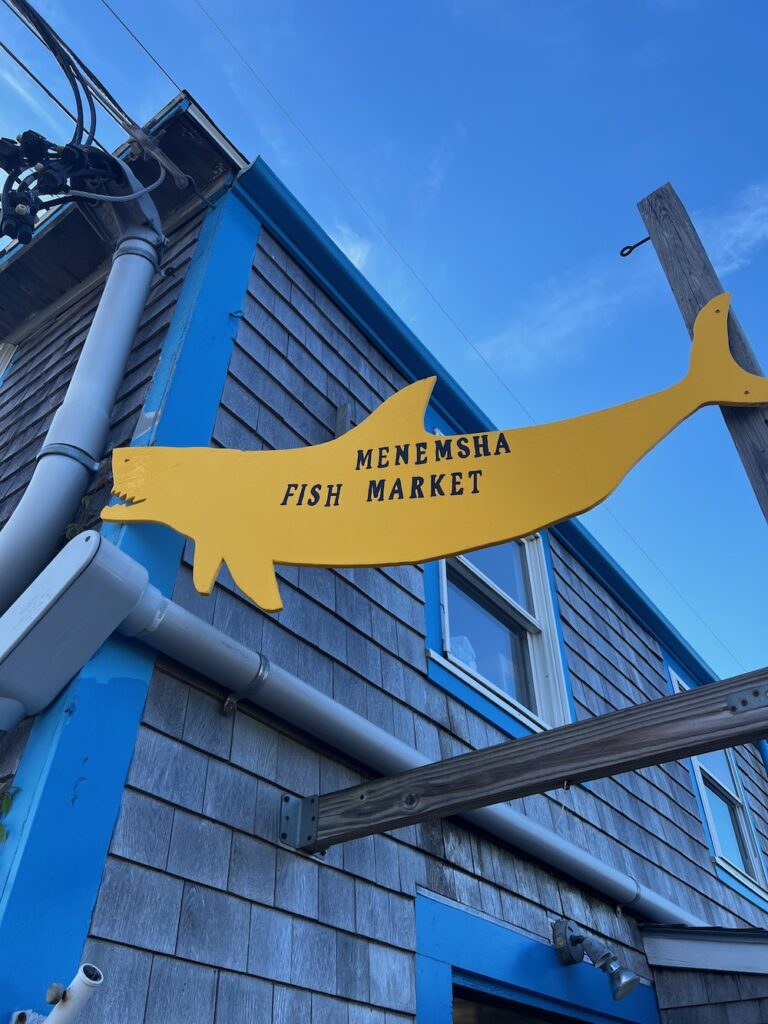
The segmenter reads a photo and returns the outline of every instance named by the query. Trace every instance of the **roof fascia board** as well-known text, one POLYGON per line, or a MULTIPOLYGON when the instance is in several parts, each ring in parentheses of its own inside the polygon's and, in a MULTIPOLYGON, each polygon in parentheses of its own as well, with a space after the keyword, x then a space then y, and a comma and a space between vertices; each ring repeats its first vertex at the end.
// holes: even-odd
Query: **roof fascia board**
POLYGON ((697 929, 673 930, 648 928, 644 925, 642 932, 645 953, 649 963, 654 966, 696 970, 765 974, 768 949, 768 932, 762 929, 697 929))
MULTIPOLYGON (((326 289, 352 319, 407 378, 414 380, 437 373, 433 401, 438 411, 459 431, 493 430, 497 427, 407 326, 328 236, 260 156, 239 178, 235 189, 242 198, 251 202, 262 222, 278 239, 305 270, 326 289)), ((551 527, 552 532, 646 628, 650 630, 664 647, 700 681, 709 682, 718 677, 649 598, 645 595, 611 556, 577 520, 572 519, 551 527)))

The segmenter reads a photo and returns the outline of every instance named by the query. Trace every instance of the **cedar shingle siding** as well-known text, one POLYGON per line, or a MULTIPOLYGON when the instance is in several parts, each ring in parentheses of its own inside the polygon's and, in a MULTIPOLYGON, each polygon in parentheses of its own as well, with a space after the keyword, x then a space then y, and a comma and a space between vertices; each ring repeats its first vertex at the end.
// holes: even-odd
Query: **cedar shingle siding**
MULTIPOLYGON (((324 858, 306 857, 277 844, 278 805, 282 791, 306 795, 360 782, 360 767, 250 707, 224 717, 220 692, 166 664, 155 672, 84 955, 101 966, 112 982, 82 1015, 83 1022, 272 1022, 283 1024, 390 1024, 414 1020, 414 896, 418 885, 511 924, 526 934, 549 941, 551 918, 567 915, 610 941, 627 966, 651 978, 634 918, 557 874, 452 820, 431 822, 333 847, 324 858)), ((258 611, 238 592, 226 570, 207 600, 193 590, 188 549, 177 580, 175 600, 435 760, 500 741, 505 735, 426 678, 423 575, 417 567, 341 570, 279 568, 285 610, 271 617, 258 611)), ((338 406, 349 405, 355 423, 406 381, 268 234, 262 230, 212 444, 249 449, 288 447, 325 442, 334 436, 338 406)), ((721 926, 765 923, 765 915, 715 877, 686 764, 670 764, 519 802, 530 817, 721 926)), ((554 538, 553 557, 576 713, 581 718, 662 696, 668 687, 657 642, 554 538)), ((129 438, 169 311, 159 298, 178 286, 178 277, 157 286, 133 365, 132 383, 113 433, 121 441, 129 438)), ((13 373, 39 374, 75 349, 83 329, 65 343, 63 328, 56 352, 17 362, 13 373)), ((748 792, 766 800, 765 772, 750 747, 739 756, 748 792)), ((35 446, 32 441, 14 456, 7 501, 22 487, 35 446)), ((752 805, 765 843, 766 811, 752 805)))

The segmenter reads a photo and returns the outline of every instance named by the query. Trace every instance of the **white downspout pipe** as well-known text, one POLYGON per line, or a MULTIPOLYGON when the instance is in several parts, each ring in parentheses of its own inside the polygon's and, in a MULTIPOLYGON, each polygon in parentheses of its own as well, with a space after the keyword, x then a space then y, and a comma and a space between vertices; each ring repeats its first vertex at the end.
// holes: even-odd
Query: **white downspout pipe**
POLYGON ((102 457, 111 420, 111 413, 159 260, 164 238, 150 225, 129 227, 117 245, 108 279, 63 402, 54 417, 43 444, 33 476, 19 504, 0 533, 0 615, 4 612, 49 562, 68 523, 73 520, 92 475, 102 457))
POLYGON ((46 1001, 55 1003, 54 1008, 47 1017, 29 1010, 17 1011, 11 1015, 11 1024, 47 1024, 52 1021, 56 1024, 71 1024, 76 1021, 80 1013, 95 991, 102 984, 103 975, 100 969, 92 964, 85 963, 81 965, 74 979, 66 989, 62 990, 60 985, 50 986, 46 1001), (51 991, 57 994, 52 996, 51 991))
MULTIPOLYGON (((294 676, 162 596, 151 584, 120 628, 122 634, 132 636, 227 689, 232 694, 228 705, 245 698, 385 776, 429 764, 429 759, 379 727, 294 676)), ((611 901, 655 922, 696 926, 709 924, 679 905, 504 804, 468 811, 461 817, 602 894, 611 901)))
POLYGON ((74 979, 67 988, 46 1019, 49 1024, 70 1024, 76 1020, 78 1016, 97 988, 102 984, 103 975, 100 969, 94 965, 88 963, 81 965, 74 979))

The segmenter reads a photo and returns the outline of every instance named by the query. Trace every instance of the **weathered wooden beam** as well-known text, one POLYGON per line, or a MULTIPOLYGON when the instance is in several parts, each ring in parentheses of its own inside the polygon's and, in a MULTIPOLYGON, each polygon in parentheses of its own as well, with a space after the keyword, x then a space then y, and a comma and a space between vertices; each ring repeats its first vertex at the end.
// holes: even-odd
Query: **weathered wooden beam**
POLYGON ((571 784, 614 775, 768 736, 768 667, 744 675, 605 715, 501 744, 343 790, 304 799, 290 813, 302 823, 296 834, 295 845, 311 852, 339 842, 546 791, 571 784))
MULTIPOLYGON (((705 303, 724 290, 684 206, 671 185, 666 184, 642 200, 638 208, 686 325, 691 336, 696 315, 705 303)), ((768 521, 768 405, 747 408, 723 407, 721 411, 764 515, 768 521)), ((758 374, 763 372, 743 330, 731 308, 728 320, 729 340, 732 353, 739 364, 748 371, 758 374)))

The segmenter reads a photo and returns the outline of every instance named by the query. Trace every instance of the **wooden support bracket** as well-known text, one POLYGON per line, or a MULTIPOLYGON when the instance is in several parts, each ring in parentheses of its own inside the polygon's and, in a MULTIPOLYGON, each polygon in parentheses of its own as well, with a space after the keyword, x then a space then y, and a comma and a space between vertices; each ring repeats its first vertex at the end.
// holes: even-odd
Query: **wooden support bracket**
POLYGON ((289 809, 292 828, 282 827, 283 841, 310 853, 347 840, 538 793, 577 783, 601 778, 768 737, 768 667, 750 673, 605 715, 476 751, 339 791, 294 802, 289 809))

